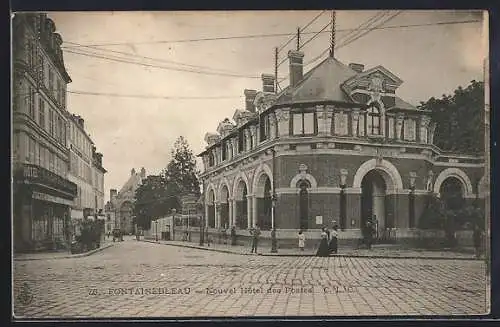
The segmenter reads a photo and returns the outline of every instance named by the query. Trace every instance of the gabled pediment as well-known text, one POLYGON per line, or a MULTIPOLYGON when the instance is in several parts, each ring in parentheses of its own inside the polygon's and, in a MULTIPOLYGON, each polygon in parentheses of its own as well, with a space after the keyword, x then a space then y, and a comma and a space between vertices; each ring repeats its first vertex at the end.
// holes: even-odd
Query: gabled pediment
POLYGON ((358 89, 368 91, 383 93, 388 92, 393 93, 403 82, 402 80, 384 67, 379 65, 373 68, 367 70, 354 76, 345 82, 343 86, 344 90, 350 95, 358 89))

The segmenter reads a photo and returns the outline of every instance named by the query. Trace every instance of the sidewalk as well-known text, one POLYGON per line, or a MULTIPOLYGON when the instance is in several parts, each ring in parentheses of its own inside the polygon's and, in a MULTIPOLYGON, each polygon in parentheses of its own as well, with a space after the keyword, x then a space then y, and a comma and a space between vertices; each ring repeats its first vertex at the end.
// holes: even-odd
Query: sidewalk
POLYGON ((85 257, 104 250, 114 245, 113 242, 106 241, 100 245, 102 247, 83 253, 75 254, 71 254, 69 250, 64 251, 52 252, 27 253, 14 254, 12 258, 16 261, 20 261, 43 260, 48 260, 63 259, 74 258, 85 257))
MULTIPOLYGON (((413 249, 404 249, 388 245, 374 245, 371 250, 365 249, 344 248, 340 246, 338 254, 330 255, 333 256, 342 257, 393 258, 416 259, 431 259, 454 260, 484 260, 475 258, 473 254, 462 253, 444 250, 440 251, 413 249)), ((211 244, 209 248, 207 245, 201 246, 196 242, 172 241, 164 241, 144 240, 141 241, 173 246, 191 248, 226 253, 242 255, 256 255, 249 252, 252 248, 239 245, 234 246, 221 244, 211 244)), ((278 253, 271 253, 271 247, 259 247, 258 251, 258 255, 267 256, 286 256, 290 257, 305 256, 315 256, 317 250, 313 249, 306 249, 302 252, 297 249, 278 249, 278 253)))

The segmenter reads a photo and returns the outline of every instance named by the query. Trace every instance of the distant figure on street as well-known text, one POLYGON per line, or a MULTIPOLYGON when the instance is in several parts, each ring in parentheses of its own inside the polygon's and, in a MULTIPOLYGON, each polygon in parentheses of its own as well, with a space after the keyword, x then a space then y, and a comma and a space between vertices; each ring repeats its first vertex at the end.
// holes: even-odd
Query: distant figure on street
POLYGON ((323 229, 323 230, 327 235, 327 241, 331 240, 330 239, 330 229, 329 231, 328 227, 324 226, 323 229))
POLYGON ((222 233, 223 244, 225 244, 226 246, 227 242, 227 238, 228 238, 227 232, 225 227, 223 227, 222 230, 221 234, 222 233))
POLYGON ((306 239, 305 235, 301 229, 298 234, 298 246, 301 252, 304 251, 305 243, 305 239, 306 239))
POLYGON ((324 226, 322 229, 321 236, 321 240, 317 251, 316 256, 323 257, 327 257, 329 256, 328 241, 328 234, 326 233, 326 229, 324 226))
POLYGON ((371 249, 373 240, 373 225, 370 218, 368 219, 367 219, 365 227, 365 243, 368 249, 371 249))
POLYGON ((476 224, 474 225, 473 236, 473 241, 474 245, 475 253, 476 258, 480 258, 482 254, 482 248, 483 234, 481 228, 476 224))
POLYGON ((336 224, 333 227, 331 234, 331 238, 329 244, 329 254, 333 253, 336 254, 337 254, 338 250, 338 228, 336 224))
POLYGON ((251 232, 252 238, 252 246, 251 253, 255 253, 257 254, 258 243, 261 232, 259 227, 257 223, 256 226, 251 232))
POLYGON ((230 232, 231 236, 231 245, 236 245, 236 229, 234 225, 233 225, 230 232))
POLYGON ((372 236, 376 239, 380 238, 379 237, 379 223, 376 215, 373 215, 372 219, 374 235, 372 236))

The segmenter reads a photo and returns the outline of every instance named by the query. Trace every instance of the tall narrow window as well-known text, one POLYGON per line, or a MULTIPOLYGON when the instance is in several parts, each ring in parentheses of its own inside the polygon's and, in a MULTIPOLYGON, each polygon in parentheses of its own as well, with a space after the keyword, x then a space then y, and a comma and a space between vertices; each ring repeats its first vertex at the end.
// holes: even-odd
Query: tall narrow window
POLYGON ((55 169, 55 161, 54 163, 55 159, 54 156, 55 158, 55 156, 53 152, 51 151, 49 151, 49 170, 53 172, 55 169))
POLYGON ((36 94, 34 88, 30 87, 29 90, 30 90, 29 99, 29 117, 34 120, 35 120, 35 102, 36 94))
POLYGON ((54 88, 54 73, 52 69, 49 69, 48 72, 48 85, 50 94, 53 96, 54 94, 55 89, 54 88))
POLYGON ((45 121, 45 104, 42 98, 40 96, 39 99, 39 103, 38 107, 39 113, 39 125, 44 129, 46 128, 45 121))
POLYGON ((340 112, 336 112, 334 115, 334 126, 335 134, 338 135, 347 135, 348 133, 348 117, 347 113, 340 112))
POLYGON ((28 158, 29 156, 29 163, 35 164, 36 163, 35 158, 35 145, 36 143, 34 139, 30 136, 28 136, 28 144, 29 150, 28 148, 29 153, 28 158))
POLYGON ((404 139, 408 141, 415 141, 416 137, 416 121, 413 119, 406 119, 404 122, 404 139))
POLYGON ((260 142, 264 141, 268 139, 270 135, 270 119, 269 115, 262 115, 260 119, 260 142))
POLYGON ((244 147, 245 142, 244 141, 244 134, 243 130, 240 130, 238 134, 238 153, 240 153, 244 151, 245 150, 244 147))
POLYGON ((49 109, 49 131, 50 135, 54 136, 55 129, 54 122, 54 111, 51 109, 49 109))
POLYGON ((39 81, 44 87, 45 85, 45 69, 44 64, 45 66, 43 55, 40 53, 38 56, 38 68, 39 76, 38 74, 39 81))
POLYGON ((380 113, 378 108, 372 105, 367 111, 367 129, 369 134, 374 135, 380 135, 380 113))
POLYGON ((366 129, 365 122, 365 116, 364 114, 360 114, 359 116, 358 125, 358 130, 359 136, 364 136, 365 134, 365 127, 366 129))
POLYGON ((423 143, 428 143, 428 137, 427 128, 425 126, 421 126, 420 129, 420 142, 423 143))
POLYGON ((227 158, 227 149, 226 142, 224 141, 221 146, 222 154, 222 161, 226 160, 227 158))
POLYGON ((316 134, 315 112, 302 112, 298 113, 292 113, 292 134, 296 136, 307 136, 316 134))

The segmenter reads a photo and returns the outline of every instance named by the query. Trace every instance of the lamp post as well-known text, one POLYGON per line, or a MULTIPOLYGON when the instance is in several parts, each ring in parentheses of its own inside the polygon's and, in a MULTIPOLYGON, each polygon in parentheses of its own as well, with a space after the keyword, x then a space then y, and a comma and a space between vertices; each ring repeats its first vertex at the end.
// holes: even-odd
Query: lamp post
POLYGON ((171 209, 172 215, 172 240, 175 241, 175 221, 176 209, 174 208, 175 209, 171 209))
POLYGON ((158 241, 158 219, 156 219, 155 222, 155 237, 157 243, 158 241))
POLYGON ((410 183, 409 204, 409 214, 410 228, 414 228, 415 220, 415 184, 416 178, 417 176, 415 172, 410 172, 410 183))
POLYGON ((277 245, 275 219, 275 209, 277 201, 276 189, 275 182, 276 178, 275 177, 276 166, 275 163, 275 150, 271 148, 272 156, 272 164, 273 168, 272 173, 273 177, 272 186, 272 208, 271 215, 272 221, 271 242, 271 253, 277 253, 277 245))

